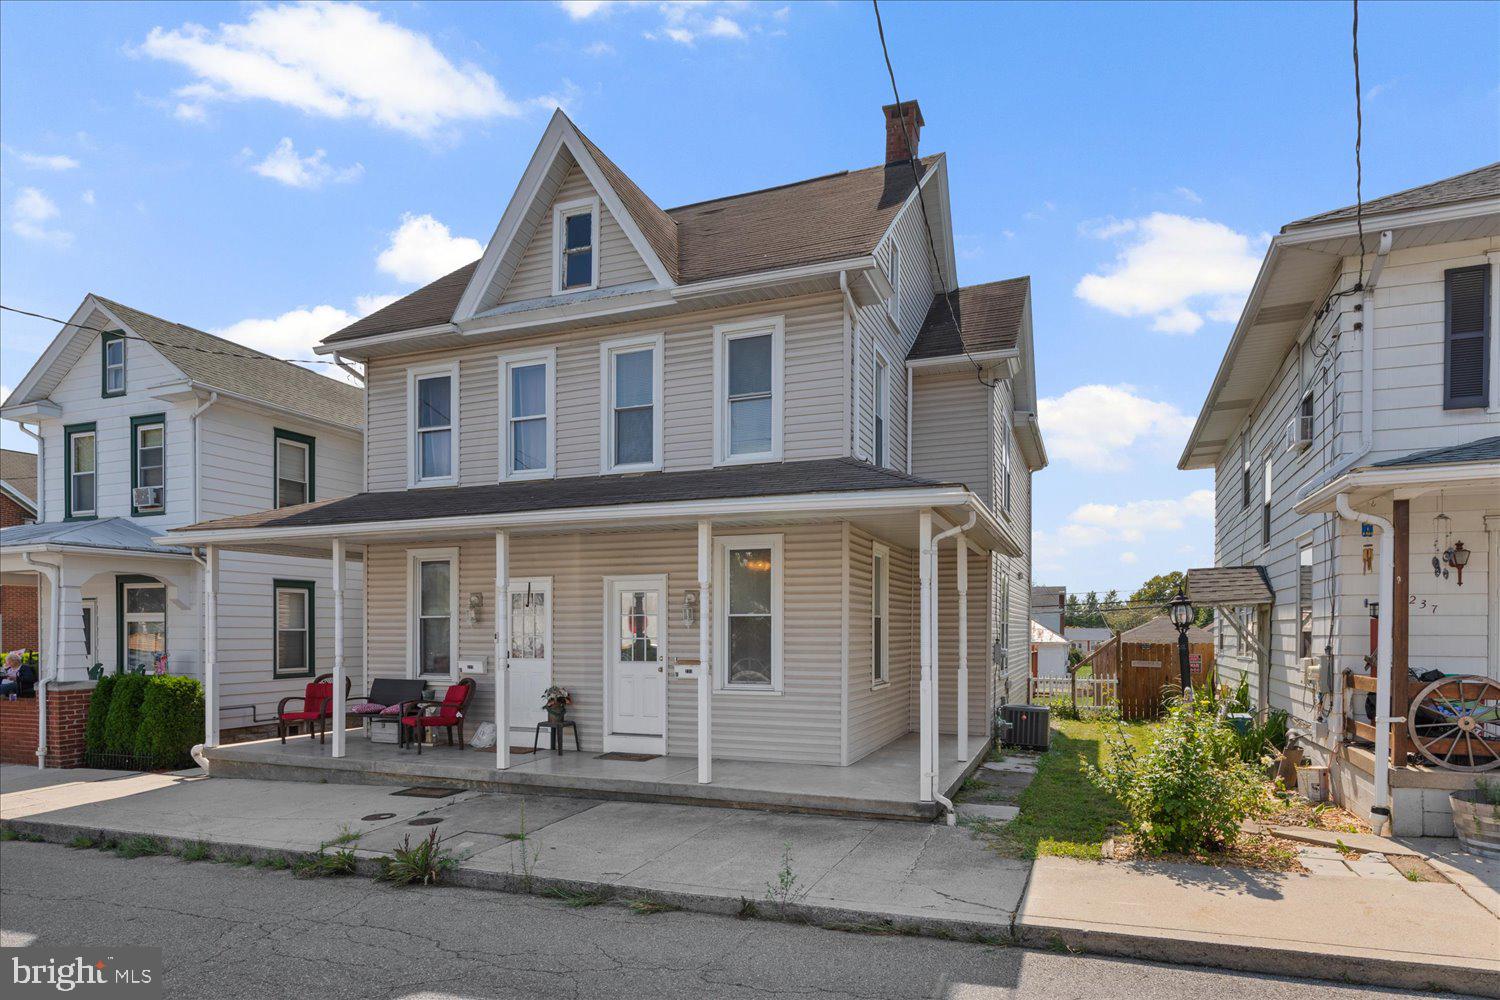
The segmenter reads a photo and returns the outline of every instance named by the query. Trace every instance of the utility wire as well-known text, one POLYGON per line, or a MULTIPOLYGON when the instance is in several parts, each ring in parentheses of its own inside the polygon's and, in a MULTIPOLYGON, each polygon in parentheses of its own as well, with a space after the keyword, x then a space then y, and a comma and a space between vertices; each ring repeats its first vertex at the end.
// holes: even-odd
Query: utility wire
POLYGON ((121 339, 138 341, 149 344, 159 349, 171 351, 189 351, 216 356, 259 361, 269 359, 294 364, 338 364, 335 360, 315 358, 305 358, 285 359, 266 354, 249 354, 184 345, 128 334, 120 330, 108 330, 76 323, 39 313, 0 304, 0 310, 11 312, 59 324, 65 328, 72 328, 114 336, 121 339))
POLYGON ((1356 171, 1356 224, 1360 252, 1359 261, 1359 288, 1363 290, 1364 280, 1364 261, 1366 250, 1362 213, 1362 102, 1359 45, 1359 0, 1352 0, 1352 57, 1355 95, 1356 131, 1354 150, 1356 171))
MULTIPOLYGON (((906 118, 895 76, 880 13, 878 0, 872 0, 879 38, 895 101, 897 117, 900 123, 908 154, 908 165, 911 171, 935 273, 941 277, 943 272, 921 186, 921 179, 917 157, 913 148, 906 118)), ((986 387, 994 389, 1000 382, 988 380, 984 377, 983 368, 970 352, 963 340, 959 319, 953 307, 951 296, 944 287, 940 294, 963 353, 974 366, 976 379, 986 387)))

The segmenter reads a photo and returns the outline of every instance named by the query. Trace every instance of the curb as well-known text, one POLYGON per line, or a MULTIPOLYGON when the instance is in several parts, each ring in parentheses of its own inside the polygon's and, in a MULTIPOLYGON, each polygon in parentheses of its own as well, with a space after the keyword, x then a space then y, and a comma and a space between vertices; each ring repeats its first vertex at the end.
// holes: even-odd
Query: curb
MULTIPOLYGON (((1110 931, 1059 923, 1031 923, 1013 917, 1008 923, 892 914, 802 902, 779 903, 726 896, 549 877, 485 871, 460 866, 448 874, 443 885, 544 897, 559 893, 597 892, 607 901, 645 899, 685 911, 726 917, 780 921, 854 933, 919 936, 989 945, 1067 952, 1389 988, 1436 991, 1500 998, 1500 970, 1409 962, 1372 956, 1334 955, 1228 942, 1110 931)), ((0 820, 0 828, 64 846, 79 835, 102 841, 144 836, 136 832, 25 819, 0 820)), ((260 847, 199 838, 151 835, 174 852, 196 843, 233 851, 253 862, 276 857, 292 862, 317 857, 318 851, 260 847)), ((357 875, 372 878, 379 874, 375 853, 358 849, 357 875)))

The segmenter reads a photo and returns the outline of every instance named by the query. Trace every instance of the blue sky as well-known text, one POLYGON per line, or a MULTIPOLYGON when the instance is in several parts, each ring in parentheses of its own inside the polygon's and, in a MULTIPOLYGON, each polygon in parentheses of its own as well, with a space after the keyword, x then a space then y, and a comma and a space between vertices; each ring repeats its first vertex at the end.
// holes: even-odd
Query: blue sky
MULTIPOLYGON (((552 108, 560 104, 660 205, 675 205, 878 162, 884 154, 880 106, 892 99, 868 3, 387 4, 342 8, 239 4, 8 4, 0 39, 0 296, 6 304, 66 317, 88 290, 288 356, 367 310, 474 256, 490 234, 552 108)), ((1127 591, 1158 571, 1212 563, 1211 476, 1177 472, 1174 465, 1268 238, 1283 222, 1353 201, 1350 5, 955 5, 888 2, 882 7, 902 95, 921 100, 927 122, 921 148, 949 153, 961 282, 1033 276, 1039 389, 1052 465, 1036 478, 1037 581, 1127 591)), ((1500 156, 1500 4, 1363 4, 1361 18, 1367 197, 1468 170, 1500 156)), ((13 386, 56 331, 54 325, 9 315, 0 320, 0 385, 13 386)), ((7 423, 6 446, 28 445, 7 423)))

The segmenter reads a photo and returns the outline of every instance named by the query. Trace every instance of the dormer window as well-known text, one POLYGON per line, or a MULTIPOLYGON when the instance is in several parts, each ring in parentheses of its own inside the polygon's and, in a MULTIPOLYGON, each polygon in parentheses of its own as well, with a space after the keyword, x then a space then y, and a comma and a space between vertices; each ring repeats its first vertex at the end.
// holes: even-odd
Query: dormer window
POLYGON ((118 333, 105 333, 101 339, 102 366, 101 383, 101 395, 106 398, 123 395, 126 390, 125 352, 126 345, 124 336, 118 333))
POLYGON ((598 284, 597 223, 599 212, 597 199, 592 198, 554 206, 555 251, 554 294, 591 289, 598 284))

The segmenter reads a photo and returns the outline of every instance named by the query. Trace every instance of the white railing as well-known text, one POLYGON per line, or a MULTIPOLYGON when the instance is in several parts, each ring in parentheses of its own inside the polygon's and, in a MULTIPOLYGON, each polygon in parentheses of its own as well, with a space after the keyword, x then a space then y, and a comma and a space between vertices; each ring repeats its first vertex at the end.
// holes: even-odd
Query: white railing
POLYGON ((1030 694, 1029 701, 1033 704, 1040 704, 1059 697, 1070 698, 1074 696, 1075 686, 1078 707, 1099 709, 1116 703, 1118 699, 1118 680, 1113 678, 1080 677, 1075 679, 1067 677, 1032 677, 1030 681, 1030 694))

